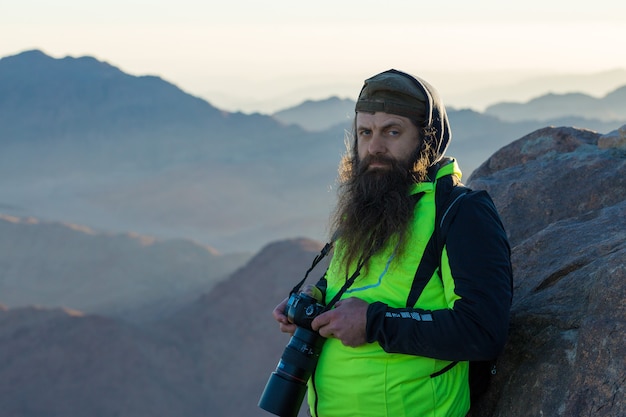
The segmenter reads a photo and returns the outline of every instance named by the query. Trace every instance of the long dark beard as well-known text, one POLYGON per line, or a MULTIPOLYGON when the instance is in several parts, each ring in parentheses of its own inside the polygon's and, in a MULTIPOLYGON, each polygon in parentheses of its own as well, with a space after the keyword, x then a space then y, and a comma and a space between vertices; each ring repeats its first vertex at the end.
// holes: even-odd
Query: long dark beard
POLYGON ((390 168, 368 170, 368 165, 373 161, 370 156, 360 161, 354 156, 344 158, 340 171, 341 182, 338 197, 338 205, 333 217, 333 229, 339 232, 342 243, 343 252, 342 264, 347 268, 355 262, 367 262, 369 257, 384 247, 392 238, 397 239, 396 251, 401 253, 404 249, 405 238, 413 215, 415 202, 409 194, 410 187, 417 181, 413 166, 409 169, 408 164, 388 158, 376 157, 376 160, 388 164, 390 168))

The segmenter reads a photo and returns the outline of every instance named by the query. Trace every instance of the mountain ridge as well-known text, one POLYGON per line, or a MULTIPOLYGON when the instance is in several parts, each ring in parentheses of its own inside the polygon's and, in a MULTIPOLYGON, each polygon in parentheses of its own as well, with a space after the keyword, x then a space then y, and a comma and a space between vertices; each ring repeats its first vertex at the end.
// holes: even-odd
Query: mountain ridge
POLYGON ((530 120, 547 121, 559 117, 581 116, 590 119, 598 119, 602 121, 624 121, 626 117, 626 85, 607 93, 604 97, 597 98, 581 93, 572 93, 562 94, 548 93, 523 103, 504 102, 495 104, 487 107, 484 113, 496 116, 505 121, 517 121, 530 120))
POLYGON ((3 272, 0 276, 0 302, 9 307, 32 305, 44 307, 67 307, 86 313, 95 313, 124 319, 132 322, 151 321, 170 314, 184 304, 190 302, 201 293, 207 292, 215 285, 246 262, 253 255, 245 253, 222 255, 212 248, 187 240, 163 240, 131 233, 122 234, 102 233, 83 226, 8 216, 0 214, 0 267, 3 272))
MULTIPOLYGON (((447 110, 448 115, 452 118, 459 112, 468 112, 483 116, 497 117, 502 123, 521 122, 549 123, 555 125, 562 120, 575 120, 588 123, 592 127, 600 127, 611 126, 605 133, 618 127, 626 120, 626 85, 609 92, 599 99, 583 93, 566 93, 562 94, 548 93, 534 98, 526 102, 501 102, 488 106, 485 111, 481 112, 467 108, 457 108, 449 106, 447 110)), ((307 100, 299 105, 284 109, 271 115, 283 123, 296 124, 307 130, 324 130, 340 125, 344 127, 348 126, 354 113, 355 102, 350 99, 340 99, 336 96, 332 96, 326 99, 316 100, 307 100), (322 122, 322 116, 331 119, 322 122), (334 112, 327 112, 331 108, 334 112), (317 122, 312 124, 311 119, 317 122)))
MULTIPOLYGON (((216 247, 222 252, 255 250, 269 240, 290 235, 314 234, 314 228, 319 230, 319 208, 331 198, 323 192, 333 181, 343 142, 328 134, 309 133, 296 126, 285 126, 269 116, 224 112, 156 77, 141 78, 127 75, 104 66, 106 74, 112 71, 116 76, 88 75, 100 81, 85 83, 68 75, 79 59, 57 60, 35 52, 0 60, 0 73, 23 73, 10 68, 32 65, 33 56, 46 64, 33 66, 23 81, 0 75, 0 185, 4 191, 0 203, 7 214, 84 224, 99 230, 130 231, 166 238, 185 237, 216 247), (59 66, 63 75, 43 83, 48 89, 29 89, 27 81, 46 73, 46 65, 59 66), (305 187, 312 183, 322 192, 318 202, 307 203, 305 187), (299 186, 285 196, 280 187, 287 181, 299 182, 299 186), (303 164, 293 155, 305 155, 313 161, 303 164), (62 100, 52 91, 68 90, 62 100)), ((97 60, 87 59, 87 66, 101 67, 97 60)))

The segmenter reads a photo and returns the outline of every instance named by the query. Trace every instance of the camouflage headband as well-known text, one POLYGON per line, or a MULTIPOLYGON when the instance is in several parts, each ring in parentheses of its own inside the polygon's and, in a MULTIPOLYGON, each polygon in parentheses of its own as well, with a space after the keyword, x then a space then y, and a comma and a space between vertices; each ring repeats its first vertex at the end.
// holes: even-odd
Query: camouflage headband
POLYGON ((407 117, 422 122, 426 119, 427 107, 428 100, 422 89, 420 89, 415 81, 401 73, 387 71, 372 77, 366 80, 358 98, 355 109, 356 112, 383 112, 407 117))

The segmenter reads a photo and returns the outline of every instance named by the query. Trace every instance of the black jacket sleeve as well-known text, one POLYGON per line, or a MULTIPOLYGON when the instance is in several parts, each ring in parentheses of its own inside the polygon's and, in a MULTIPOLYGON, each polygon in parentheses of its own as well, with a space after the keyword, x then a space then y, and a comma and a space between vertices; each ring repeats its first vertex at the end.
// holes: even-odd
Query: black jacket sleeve
POLYGON ((469 193, 462 201, 455 218, 448 230, 446 241, 447 254, 455 286, 455 293, 460 297, 451 309, 428 311, 411 308, 391 308, 379 301, 370 305, 367 314, 367 342, 378 341, 386 352, 409 354, 454 361, 477 360, 487 360, 495 358, 503 349, 508 331, 509 315, 512 297, 512 269, 510 259, 510 248, 506 234, 494 204, 486 191, 469 193))

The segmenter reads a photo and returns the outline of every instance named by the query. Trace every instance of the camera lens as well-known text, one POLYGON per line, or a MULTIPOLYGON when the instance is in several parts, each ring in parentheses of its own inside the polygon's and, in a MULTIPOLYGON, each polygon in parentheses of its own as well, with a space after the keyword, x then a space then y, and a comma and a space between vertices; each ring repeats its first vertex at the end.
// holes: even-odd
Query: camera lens
POLYGON ((306 384, 316 366, 325 339, 315 332, 298 326, 285 349, 276 369, 271 375, 259 402, 259 407, 280 417, 296 417, 300 408, 306 392, 306 384))

